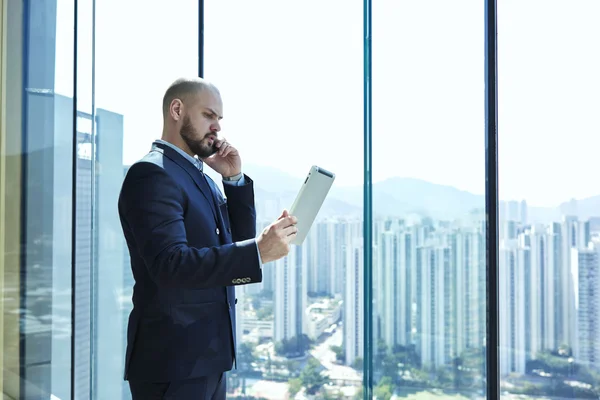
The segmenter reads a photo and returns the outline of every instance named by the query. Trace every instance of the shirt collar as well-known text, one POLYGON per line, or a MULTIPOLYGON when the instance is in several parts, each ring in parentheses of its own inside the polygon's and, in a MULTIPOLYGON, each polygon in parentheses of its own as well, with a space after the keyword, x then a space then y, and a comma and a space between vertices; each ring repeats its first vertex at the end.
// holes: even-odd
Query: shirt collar
POLYGON ((178 147, 166 141, 159 139, 155 140, 153 144, 152 149, 156 149, 156 144, 161 144, 167 146, 171 148, 177 152, 183 157, 191 163, 198 169, 203 172, 203 162, 197 158, 191 156, 184 151, 178 147))

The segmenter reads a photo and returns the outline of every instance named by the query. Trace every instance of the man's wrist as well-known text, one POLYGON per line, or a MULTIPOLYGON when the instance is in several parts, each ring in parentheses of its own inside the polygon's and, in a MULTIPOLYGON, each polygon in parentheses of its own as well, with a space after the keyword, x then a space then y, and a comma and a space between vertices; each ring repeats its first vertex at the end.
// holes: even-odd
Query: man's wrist
POLYGON ((232 176, 226 177, 224 175, 222 179, 225 181, 238 181, 243 177, 243 173, 241 172, 232 176))

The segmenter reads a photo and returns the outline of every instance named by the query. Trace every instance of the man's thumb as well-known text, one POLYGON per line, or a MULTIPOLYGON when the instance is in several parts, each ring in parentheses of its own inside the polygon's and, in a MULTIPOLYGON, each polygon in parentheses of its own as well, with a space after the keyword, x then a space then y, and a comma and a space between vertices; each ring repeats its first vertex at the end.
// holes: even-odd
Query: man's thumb
POLYGON ((284 209, 281 216, 277 219, 279 220, 285 218, 289 216, 289 214, 288 210, 284 209))

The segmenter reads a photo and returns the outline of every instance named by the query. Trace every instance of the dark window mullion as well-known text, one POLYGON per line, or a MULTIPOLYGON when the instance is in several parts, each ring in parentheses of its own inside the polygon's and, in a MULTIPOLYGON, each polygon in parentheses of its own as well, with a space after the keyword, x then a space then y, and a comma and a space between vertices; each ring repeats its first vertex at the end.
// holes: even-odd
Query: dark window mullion
POLYGON ((488 400, 499 400, 499 334, 498 261, 498 167, 497 124, 498 120, 497 103, 497 0, 485 0, 485 128, 485 185, 487 224, 486 229, 486 291, 487 297, 486 328, 486 370, 487 396, 488 400))

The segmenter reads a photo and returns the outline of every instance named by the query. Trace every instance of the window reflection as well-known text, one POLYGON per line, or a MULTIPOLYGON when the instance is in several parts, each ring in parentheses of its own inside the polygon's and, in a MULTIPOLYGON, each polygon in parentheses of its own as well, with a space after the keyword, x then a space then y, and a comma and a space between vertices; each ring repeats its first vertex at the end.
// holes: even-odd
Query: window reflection
POLYGON ((67 13, 66 24, 73 23, 73 1, 34 3, 27 5, 20 1, 6 2, 2 12, 8 13, 3 20, 7 23, 3 42, 6 46, 5 73, 2 84, 7 101, 2 103, 3 111, 2 142, 0 158, 0 191, 2 243, 0 249, 1 330, 0 341, 4 372, 1 378, 1 393, 12 398, 69 398, 71 381, 71 311, 72 297, 71 262, 72 172, 73 91, 57 92, 59 77, 73 77, 72 64, 66 68, 58 59, 56 48, 73 48, 73 32, 62 28, 57 22, 57 15, 67 13))

